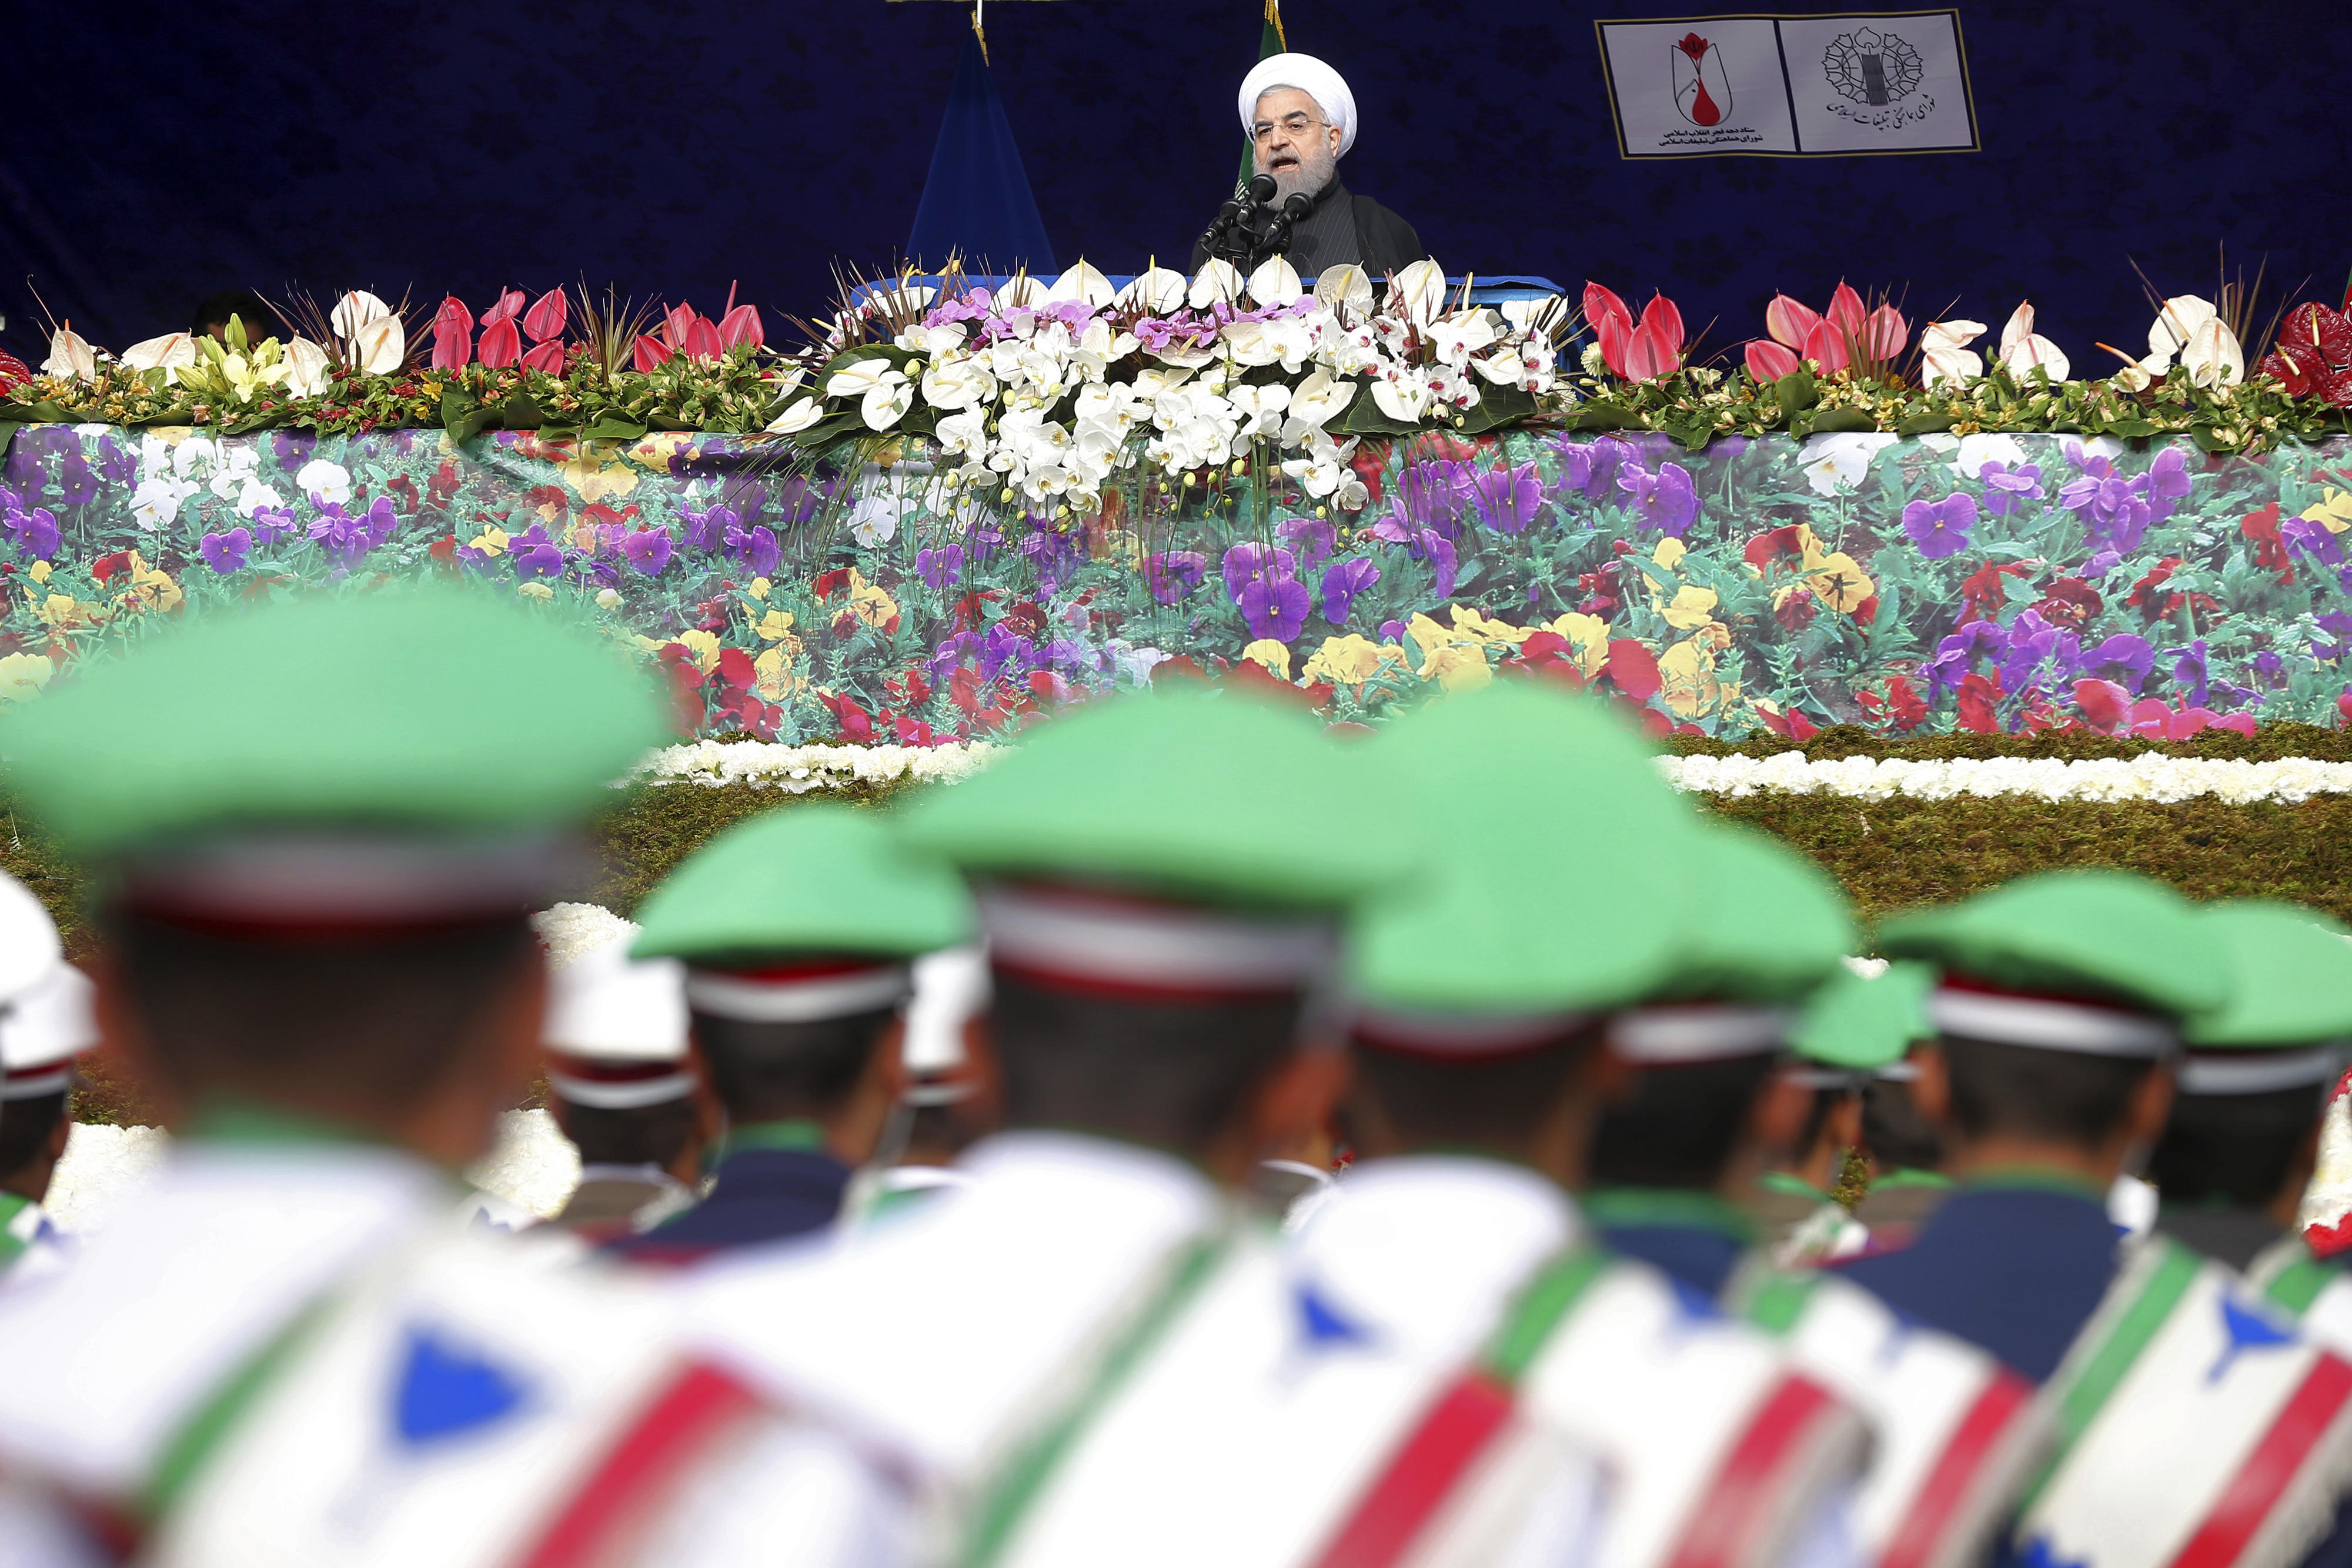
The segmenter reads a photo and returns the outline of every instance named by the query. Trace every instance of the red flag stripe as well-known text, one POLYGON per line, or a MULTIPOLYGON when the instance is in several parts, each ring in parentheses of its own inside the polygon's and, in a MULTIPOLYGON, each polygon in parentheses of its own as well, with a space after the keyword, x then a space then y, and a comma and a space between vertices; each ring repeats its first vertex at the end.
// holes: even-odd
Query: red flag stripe
POLYGON ((1821 1386, 1801 1376, 1790 1375, 1772 1391, 1723 1462, 1709 1492, 1669 1558, 1668 1568, 1751 1568, 1759 1537, 1774 1516, 1789 1460, 1833 1406, 1833 1400, 1821 1386))
POLYGON ((750 1390, 713 1367, 696 1363, 683 1369, 611 1446, 583 1484, 576 1488, 530 1550, 518 1560, 518 1568, 583 1568, 602 1561, 615 1535, 637 1522, 686 1463, 721 1429, 758 1403, 750 1390))
POLYGON ((1879 1568, 1927 1568, 1977 1484, 1984 1466, 2030 1404, 2032 1387, 2014 1375, 2000 1370, 1961 1419, 1918 1491, 1879 1563, 1879 1568))
POLYGON ((2171 1568, 2228 1568, 2235 1563, 2352 1394, 2352 1365, 2324 1353, 2221 1494, 2199 1529, 2173 1562, 2171 1568))
POLYGON ((1404 1554, 1470 1467, 1508 1421, 1514 1403, 1509 1392, 1486 1377, 1472 1374, 1460 1378, 1442 1394, 1363 1495, 1316 1563, 1316 1568, 1391 1568, 1404 1554))

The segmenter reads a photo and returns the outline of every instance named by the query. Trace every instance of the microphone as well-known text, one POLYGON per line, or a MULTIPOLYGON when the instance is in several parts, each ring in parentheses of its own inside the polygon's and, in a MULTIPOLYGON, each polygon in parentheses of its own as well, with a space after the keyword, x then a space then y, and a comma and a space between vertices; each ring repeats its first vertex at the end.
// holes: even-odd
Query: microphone
POLYGON ((1263 206, 1271 204, 1277 189, 1277 183, 1271 175, 1263 172, 1254 175, 1247 184, 1247 195, 1254 204, 1263 206))

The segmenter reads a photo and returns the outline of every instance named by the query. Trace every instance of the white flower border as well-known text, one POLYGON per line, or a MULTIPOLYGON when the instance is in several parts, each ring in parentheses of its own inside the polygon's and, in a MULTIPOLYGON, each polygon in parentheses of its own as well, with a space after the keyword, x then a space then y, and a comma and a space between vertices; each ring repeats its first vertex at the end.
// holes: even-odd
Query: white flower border
MULTIPOLYGON (((2296 804, 2320 795, 2352 793, 2352 765, 2300 757, 2263 762, 2177 758, 2151 752, 2130 759, 2063 760, 2011 758, 1918 761, 1857 757, 1813 759, 1792 750, 1764 757, 1662 757, 1656 763, 1667 783, 1685 793, 1745 797, 1760 793, 1827 794, 1868 801, 1906 797, 1934 800, 1962 797, 2024 796, 2053 800, 2177 802, 2210 795, 2233 805, 2272 800, 2296 804)), ((1011 748, 987 741, 922 747, 706 741, 656 750, 622 783, 747 785, 791 793, 900 780, 954 783, 981 771, 1011 748)))

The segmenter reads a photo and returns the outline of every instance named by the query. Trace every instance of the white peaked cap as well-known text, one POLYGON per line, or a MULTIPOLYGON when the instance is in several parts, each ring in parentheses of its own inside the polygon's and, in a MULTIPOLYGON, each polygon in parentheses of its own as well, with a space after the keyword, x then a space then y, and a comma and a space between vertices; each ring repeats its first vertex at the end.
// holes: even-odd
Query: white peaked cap
POLYGON ((964 1064, 963 1028, 970 1019, 988 1009, 992 988, 984 952, 977 945, 940 950, 917 958, 912 965, 913 994, 907 1010, 902 1058, 906 1069, 918 1074, 945 1072, 964 1064))
POLYGON ((59 1092, 68 1085, 74 1058, 100 1041, 92 1002, 94 985, 79 968, 59 959, 47 975, 10 1001, 0 1015, 0 1100, 26 1099, 59 1092))
POLYGON ((62 961, 62 949, 57 928, 37 897, 13 877, 0 872, 0 1002, 16 996, 47 977, 62 961))
POLYGON ((1349 88, 1337 71, 1319 58, 1301 53, 1282 53, 1264 58, 1245 77, 1239 92, 1239 114, 1245 134, 1254 130, 1257 100, 1265 93, 1278 88, 1293 88, 1308 93, 1321 110, 1327 120, 1341 130, 1339 155, 1344 156, 1355 143, 1358 123, 1356 104, 1349 88))
POLYGON ((627 1062, 676 1062, 686 1058, 688 1028, 683 965, 673 959, 633 960, 626 956, 626 943, 614 942, 583 954, 551 974, 543 1041, 549 1050, 569 1056, 627 1062))

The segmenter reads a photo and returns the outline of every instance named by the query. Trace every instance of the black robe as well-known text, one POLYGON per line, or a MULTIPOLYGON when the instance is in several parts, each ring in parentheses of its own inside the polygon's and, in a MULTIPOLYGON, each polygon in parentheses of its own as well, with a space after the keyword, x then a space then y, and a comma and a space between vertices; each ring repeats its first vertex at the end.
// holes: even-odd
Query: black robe
MULTIPOLYGON (((1291 246, 1285 252, 1302 277, 1318 276, 1328 266, 1354 262, 1376 282, 1426 256, 1415 230, 1400 216, 1370 198, 1350 193, 1337 178, 1318 194, 1309 214, 1296 226, 1291 246)), ((1210 258, 1206 246, 1195 242, 1191 270, 1196 275, 1210 258)))

